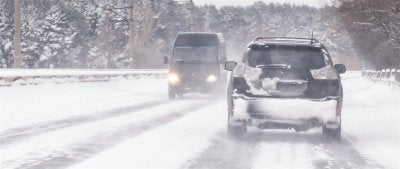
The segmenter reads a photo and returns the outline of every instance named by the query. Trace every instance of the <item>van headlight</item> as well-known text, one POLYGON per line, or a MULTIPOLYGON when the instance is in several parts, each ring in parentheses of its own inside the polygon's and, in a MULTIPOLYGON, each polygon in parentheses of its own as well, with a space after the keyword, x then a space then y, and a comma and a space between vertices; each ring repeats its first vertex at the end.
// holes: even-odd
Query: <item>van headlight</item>
POLYGON ((314 79, 327 80, 335 80, 339 78, 337 73, 336 72, 335 68, 331 67, 333 66, 328 65, 328 66, 323 68, 314 70, 310 70, 311 74, 312 75, 314 79))
POLYGON ((180 80, 180 79, 177 74, 173 73, 169 73, 168 76, 168 82, 171 84, 175 84, 181 81, 180 80))
POLYGON ((206 80, 208 82, 213 82, 217 81, 217 77, 216 76, 211 74, 211 75, 208 76, 206 80))

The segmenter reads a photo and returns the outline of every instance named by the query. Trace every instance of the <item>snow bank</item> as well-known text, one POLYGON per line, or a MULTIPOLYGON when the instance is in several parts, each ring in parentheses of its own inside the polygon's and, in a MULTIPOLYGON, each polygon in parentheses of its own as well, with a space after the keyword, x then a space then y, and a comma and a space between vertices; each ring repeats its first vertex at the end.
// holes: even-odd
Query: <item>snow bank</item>
POLYGON ((370 159, 376 160, 377 163, 381 164, 387 168, 400 168, 400 124, 400 90, 381 83, 375 83, 365 78, 360 77, 358 72, 356 73, 349 73, 344 76, 344 102, 342 116, 342 123, 345 137, 349 138, 359 152, 364 156, 370 159))

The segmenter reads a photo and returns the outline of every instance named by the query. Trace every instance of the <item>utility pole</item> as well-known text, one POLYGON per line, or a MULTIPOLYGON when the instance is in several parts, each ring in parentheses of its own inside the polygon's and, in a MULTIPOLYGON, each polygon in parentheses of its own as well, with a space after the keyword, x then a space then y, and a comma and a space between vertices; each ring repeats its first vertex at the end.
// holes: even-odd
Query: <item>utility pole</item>
POLYGON ((21 0, 14 0, 15 4, 14 3, 15 8, 14 19, 15 28, 14 33, 14 49, 13 54, 14 62, 13 67, 16 68, 21 68, 21 26, 22 28, 21 19, 21 0))
POLYGON ((130 67, 132 68, 136 68, 136 59, 134 51, 134 33, 133 12, 134 12, 133 9, 134 8, 133 3, 134 0, 128 0, 128 4, 129 10, 128 15, 129 15, 128 19, 129 25, 129 36, 128 49, 128 53, 131 60, 130 63, 130 67))
POLYGON ((194 5, 193 0, 189 0, 189 3, 190 7, 189 5, 190 15, 190 24, 191 32, 194 32, 194 18, 193 14, 194 15, 193 13, 194 9, 194 5))
POLYGON ((185 3, 187 6, 188 11, 189 9, 190 15, 189 13, 190 17, 190 31, 193 32, 194 32, 194 13, 193 15, 194 8, 194 4, 193 0, 172 0, 179 3, 185 3))
POLYGON ((208 7, 206 10, 206 20, 204 26, 204 31, 207 32, 209 31, 210 27, 210 11, 208 7))

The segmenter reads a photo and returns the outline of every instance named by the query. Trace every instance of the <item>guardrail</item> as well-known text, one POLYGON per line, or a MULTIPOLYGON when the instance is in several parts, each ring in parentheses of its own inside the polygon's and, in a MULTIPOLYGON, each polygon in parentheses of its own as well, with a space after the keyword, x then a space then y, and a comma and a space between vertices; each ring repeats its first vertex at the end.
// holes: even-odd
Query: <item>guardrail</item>
POLYGON ((366 70, 362 71, 362 76, 368 77, 370 79, 375 82, 384 82, 389 84, 389 85, 393 84, 398 85, 400 85, 400 69, 383 69, 379 71, 373 70, 366 70))
POLYGON ((100 69, 48 69, 0 69, 0 86, 9 86, 15 84, 27 85, 28 84, 39 84, 50 81, 55 83, 78 82, 89 82, 108 81, 114 78, 139 78, 144 76, 149 77, 164 78, 167 73, 167 69, 100 69))

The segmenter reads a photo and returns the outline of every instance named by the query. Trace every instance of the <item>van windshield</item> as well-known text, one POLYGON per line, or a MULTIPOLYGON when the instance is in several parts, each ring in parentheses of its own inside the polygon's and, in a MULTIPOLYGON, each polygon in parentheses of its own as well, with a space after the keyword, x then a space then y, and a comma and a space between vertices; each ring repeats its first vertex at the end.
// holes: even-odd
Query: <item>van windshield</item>
POLYGON ((216 47, 183 47, 179 46, 174 48, 173 61, 197 61, 212 62, 216 62, 217 60, 218 52, 216 47))

